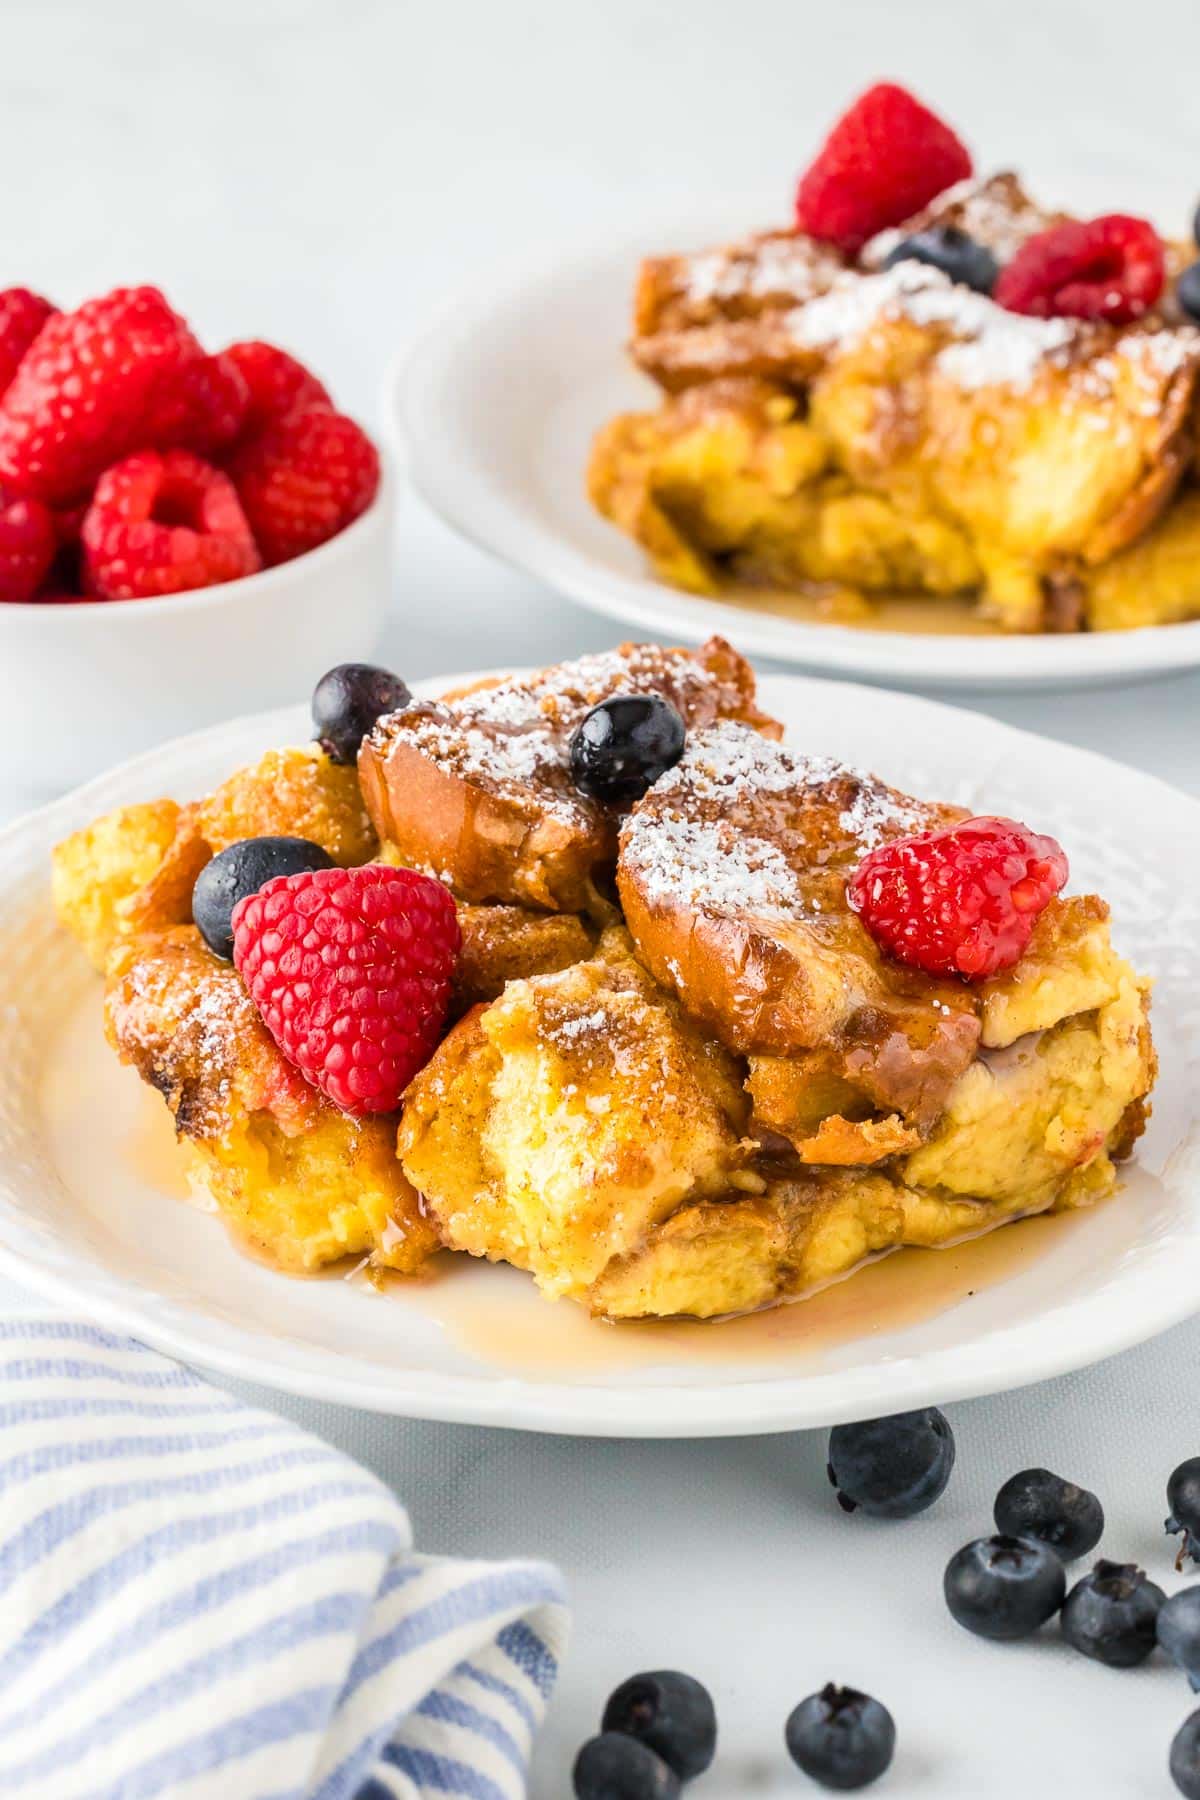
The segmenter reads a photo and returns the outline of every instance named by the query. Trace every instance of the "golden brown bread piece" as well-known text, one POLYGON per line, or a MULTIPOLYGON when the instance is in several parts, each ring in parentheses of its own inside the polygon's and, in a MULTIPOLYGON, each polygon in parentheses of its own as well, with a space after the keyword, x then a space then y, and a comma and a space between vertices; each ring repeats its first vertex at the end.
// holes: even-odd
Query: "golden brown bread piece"
POLYGON ((516 904, 547 910, 612 915, 601 889, 616 854, 616 813, 578 792, 570 778, 567 747, 574 728, 593 705, 618 692, 655 692, 672 701, 690 727, 733 716, 763 729, 778 729, 754 705, 754 679, 748 664, 719 638, 695 652, 634 645, 474 690, 451 702, 418 702, 380 722, 361 747, 358 767, 366 802, 381 837, 394 845, 401 860, 445 879, 457 898, 470 902, 516 904))
MULTIPOLYGON (((720 1316, 799 1296, 902 1244, 937 1246, 978 1234, 1026 1213, 1086 1204, 1112 1189, 1114 1158, 1129 1153, 1153 1070, 1143 990, 1125 964, 1111 957, 1101 997, 1094 954, 1058 984, 1062 1004, 1080 993, 1078 975, 1093 981, 1094 1007, 969 1062, 923 1137, 891 1120, 859 1125, 830 1116, 811 1134, 829 1149, 843 1141, 851 1154, 810 1165, 746 1116, 739 1061, 701 1034, 631 959, 623 933, 606 933, 594 962, 510 986, 498 1002, 475 1010, 455 1028, 407 1093, 399 1134, 400 1159, 452 1247, 528 1268, 546 1294, 572 1296, 595 1312, 617 1317, 720 1316)), ((1047 1012, 1052 944, 1066 955, 1090 936, 1074 915, 1041 944, 1036 1005, 1047 1012)), ((815 1105, 839 1100, 831 1090, 811 1095, 815 1105)))
POLYGON ((235 970, 209 953, 193 926, 123 941, 112 956, 105 1002, 106 1032, 117 1054, 161 1093, 192 1153, 193 1178, 213 1197, 232 1229, 283 1269, 307 1273, 347 1255, 369 1255, 374 1266, 412 1273, 438 1248, 438 1236, 394 1158, 394 1119, 349 1119, 313 1090, 277 1050, 235 970))

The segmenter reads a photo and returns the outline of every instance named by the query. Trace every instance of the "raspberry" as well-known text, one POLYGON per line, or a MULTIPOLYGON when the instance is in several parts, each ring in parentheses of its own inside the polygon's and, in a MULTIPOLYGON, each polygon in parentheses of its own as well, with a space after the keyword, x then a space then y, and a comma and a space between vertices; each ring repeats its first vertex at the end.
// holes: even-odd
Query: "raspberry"
POLYGON ((795 202, 798 229, 835 244, 848 256, 855 256, 869 238, 885 228, 899 224, 924 208, 949 186, 972 173, 971 157, 954 132, 903 88, 883 82, 867 90, 836 123, 811 166, 800 180, 795 202))
POLYGON ((48 509, 35 499, 14 498, 6 502, 0 494, 0 602, 25 602, 31 600, 51 567, 58 545, 54 518, 48 509))
POLYGON ((442 1035, 461 938, 454 902, 441 882, 408 869, 372 863, 363 867, 323 869, 276 877, 238 903, 233 912, 234 962, 279 1050, 340 1109, 354 1115, 395 1111, 409 1081, 431 1056, 442 1035))
POLYGON ((23 357, 47 320, 56 311, 49 302, 25 288, 18 287, 0 291, 0 395, 9 386, 23 357))
POLYGON ((1074 221, 1050 228, 1027 241, 1000 274, 992 294, 997 303, 1011 311, 1039 317, 1074 317, 1123 324, 1143 316, 1162 294, 1166 272, 1163 245, 1152 225, 1135 217, 1112 214, 1087 222, 1074 221))
POLYGON ((895 959, 934 975, 956 975, 971 980, 983 979, 1016 963, 1025 949, 1038 916, 1068 878, 1067 858, 1057 842, 1007 818, 977 817, 950 828, 893 841, 865 856, 848 884, 848 902, 878 945, 895 959))
POLYGON ((262 563, 230 478, 186 450, 146 451, 132 456, 102 474, 81 527, 86 583, 92 593, 106 599, 128 599, 170 594, 233 580, 257 572, 262 563))
POLYGON ((159 413, 173 414, 170 399, 188 366, 203 359, 203 352, 185 323, 155 288, 121 289, 49 319, 26 354, 12 382, 0 400, 0 478, 50 504, 66 504, 85 496, 105 468, 146 443, 148 423, 159 413))
POLYGON ((187 364, 167 386, 147 416, 141 436, 141 445, 164 449, 178 446, 208 456, 228 448, 243 429, 250 400, 248 385, 238 366, 226 355, 204 356, 187 364))
POLYGON ((265 563, 271 565, 286 561, 320 545, 337 534, 365 510, 377 491, 380 473, 378 452, 357 423, 323 405, 306 405, 275 422, 236 452, 228 466, 265 563))
POLYGON ((248 391, 248 409, 243 422, 243 432, 247 437, 256 435, 269 425, 300 406, 324 405, 333 408, 331 397, 319 379, 287 352, 268 343, 253 340, 232 344, 222 355, 234 364, 245 381, 248 391))

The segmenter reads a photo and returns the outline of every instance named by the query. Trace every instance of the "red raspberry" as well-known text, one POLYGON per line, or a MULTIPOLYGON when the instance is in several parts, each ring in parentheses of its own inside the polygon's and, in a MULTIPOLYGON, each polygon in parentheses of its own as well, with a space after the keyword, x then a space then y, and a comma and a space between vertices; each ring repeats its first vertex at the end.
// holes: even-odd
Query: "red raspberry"
POLYGON ((1114 213, 1088 222, 1072 221, 1051 228, 1028 240, 999 274, 992 296, 1007 310, 1040 317, 1074 317, 1123 324, 1143 316, 1161 296, 1166 276, 1164 248, 1155 228, 1145 220, 1114 213))
POLYGON ((9 386, 20 362, 47 320, 55 311, 51 303, 25 288, 18 287, 0 291, 0 395, 9 386))
POLYGON ((82 499, 105 468, 146 442, 147 422, 168 405, 184 370, 204 354, 185 323, 154 288, 119 289, 86 303, 75 312, 55 314, 42 328, 0 402, 0 478, 53 505, 82 499))
POLYGON ((244 428, 250 398, 248 385, 239 368, 226 354, 202 357, 187 364, 175 380, 168 384, 145 420, 140 442, 145 446, 165 449, 178 446, 208 456, 228 448, 244 428))
POLYGON ((364 511, 377 491, 380 474, 378 451, 356 422, 324 406, 306 406, 293 411, 236 451, 229 468, 265 563, 273 566, 314 548, 336 535, 364 511))
POLYGON ((235 365, 247 384, 249 401, 242 429, 247 437, 256 435, 268 425, 300 406, 324 405, 333 408, 331 397, 319 379, 289 353, 266 342, 253 340, 232 344, 222 355, 235 365))
POLYGON ((461 936, 453 900, 441 882, 405 868, 375 864, 348 869, 335 868, 275 877, 233 910, 234 962, 279 1050, 339 1108, 354 1115, 395 1111, 407 1084, 431 1056, 443 1032, 461 936))
POLYGON ((1028 942, 1036 919, 1067 879, 1068 861, 1058 842, 1008 818, 976 817, 955 826, 888 843, 864 857, 848 884, 848 902, 879 946, 897 960, 936 975, 956 975, 971 980, 983 979, 1017 963, 1028 942))
POLYGON ((58 541, 54 518, 48 509, 36 500, 20 498, 6 500, 0 494, 0 602, 25 602, 31 600, 49 571, 58 547, 58 541))
POLYGON ((855 256, 869 238, 885 228, 899 224, 924 208, 948 187, 972 174, 971 156, 953 131, 902 87, 883 82, 866 91, 836 123, 811 166, 800 180, 796 200, 796 220, 801 231, 836 244, 848 256, 855 256))
POLYGON ((105 599, 127 599, 163 595, 217 584, 255 573, 262 566, 259 554, 230 478, 186 450, 164 452, 146 451, 132 456, 102 474, 81 527, 86 584, 93 594, 105 599))

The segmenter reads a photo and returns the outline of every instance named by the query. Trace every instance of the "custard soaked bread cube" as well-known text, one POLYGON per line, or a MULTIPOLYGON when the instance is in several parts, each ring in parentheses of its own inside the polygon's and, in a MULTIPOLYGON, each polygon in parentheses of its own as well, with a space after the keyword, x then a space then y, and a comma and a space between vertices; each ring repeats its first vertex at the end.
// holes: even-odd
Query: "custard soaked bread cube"
POLYGON ((393 845, 400 861, 443 878, 460 901, 525 905, 549 911, 613 913, 602 890, 616 856, 617 813, 580 792, 571 779, 568 747, 573 731, 592 706, 617 693, 657 694, 674 704, 690 728, 727 716, 776 733, 779 728, 756 709, 753 671, 722 639, 712 639, 697 652, 631 645, 522 677, 484 685, 445 702, 417 702, 383 719, 363 742, 358 768, 368 808, 381 838, 393 845))
POLYGON ((740 1135, 748 1111, 737 1064, 722 1048, 701 1034, 631 957, 621 932, 605 937, 594 960, 556 974, 510 983, 499 1000, 468 1015, 452 1032, 406 1093, 398 1150, 405 1172, 424 1197, 448 1246, 529 1269, 544 1292, 582 1297, 614 1256, 632 1253, 653 1227, 690 1200, 764 1185, 747 1168, 750 1147, 740 1135))
POLYGON ((191 1153, 195 1179, 215 1200, 231 1230, 286 1271, 308 1273, 345 1256, 369 1256, 375 1266, 414 1273, 438 1246, 438 1235, 394 1158, 394 1120, 386 1117, 350 1119, 312 1089, 277 1050, 234 968, 211 955, 193 926, 183 926, 123 943, 112 958, 105 1002, 106 1029, 112 1047, 164 1098, 191 1153))
POLYGON ((101 972, 119 938, 190 922, 192 888, 201 869, 213 855, 241 839, 267 835, 303 836, 323 847, 334 860, 347 866, 371 860, 378 847, 353 769, 338 766, 316 745, 268 751, 258 762, 236 771, 204 800, 183 807, 170 799, 116 809, 56 845, 52 862, 52 894, 57 915, 101 972))

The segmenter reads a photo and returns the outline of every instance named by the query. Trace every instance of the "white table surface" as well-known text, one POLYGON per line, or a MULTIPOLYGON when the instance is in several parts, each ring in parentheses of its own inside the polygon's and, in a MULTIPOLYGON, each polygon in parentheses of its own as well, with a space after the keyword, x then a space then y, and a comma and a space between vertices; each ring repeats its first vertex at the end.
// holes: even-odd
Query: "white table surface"
MULTIPOLYGON (((778 216, 817 128, 854 90, 881 73, 906 79, 947 111, 990 164, 1018 159, 1041 193, 1096 210, 1149 210, 1181 226, 1200 187, 1195 90, 1200 24, 1193 0, 1149 0, 1134 11, 1115 0, 924 0, 918 8, 884 0, 691 0, 687 7, 629 0, 443 0, 439 7, 371 0, 176 1, 5 0, 0 74, 0 144, 5 170, 3 281, 26 281, 67 302, 122 280, 156 279, 212 342, 259 333, 304 352, 350 409, 374 420, 384 360, 445 302, 510 259, 626 225, 633 211, 695 213, 703 192, 761 195, 761 219, 778 216)), ((1165 1476, 1183 1455, 1200 1452, 1199 1325, 1189 1325, 1086 1374, 953 1409, 961 1458, 947 1498, 922 1521, 887 1529, 840 1515, 823 1481, 823 1444, 814 1434, 720 1444, 599 1443, 397 1422, 261 1395, 374 1466, 406 1499, 425 1547, 471 1554, 536 1551, 559 1559, 573 1586, 577 1638, 535 1767, 538 1800, 562 1800, 570 1757, 615 1681, 638 1667, 680 1664, 711 1683, 721 1714, 724 1754, 695 1791, 716 1800, 801 1790, 781 1750, 782 1720, 795 1700, 830 1677, 868 1687, 893 1707, 902 1748, 884 1791, 899 1800, 1025 1795, 1117 1800, 1168 1794, 1166 1743, 1189 1706, 1184 1684, 1163 1667, 1117 1675, 1069 1655, 1052 1632, 1033 1647, 990 1647, 951 1625, 940 1600, 941 1566, 960 1542, 988 1528, 993 1490, 1015 1467, 1043 1461, 1097 1488, 1109 1512, 1106 1553, 1140 1560, 1173 1587, 1161 1522, 1165 1476)), ((483 558, 413 503, 406 507, 388 659, 414 677, 483 664, 542 661, 615 642, 620 632, 483 558)), ((1116 755, 1196 792, 1200 675, 1124 690, 974 700, 1005 720, 1116 755)), ((27 771, 0 779, 0 817, 19 810, 27 771)), ((29 1305, 29 1296, 4 1288, 0 1304, 29 1305)))

